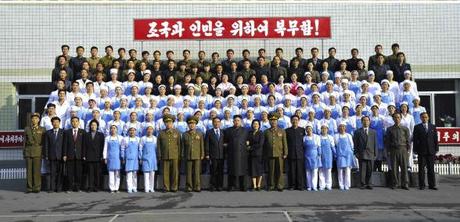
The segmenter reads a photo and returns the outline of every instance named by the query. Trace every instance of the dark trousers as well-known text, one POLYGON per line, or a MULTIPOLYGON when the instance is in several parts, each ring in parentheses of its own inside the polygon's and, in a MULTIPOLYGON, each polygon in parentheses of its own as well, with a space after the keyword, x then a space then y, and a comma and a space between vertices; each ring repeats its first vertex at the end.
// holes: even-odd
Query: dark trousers
POLYGON ((298 189, 304 189, 305 185, 305 175, 304 160, 302 159, 288 159, 287 163, 288 167, 288 184, 289 188, 298 189))
POLYGON ((80 191, 82 184, 83 168, 82 161, 80 160, 68 160, 67 163, 67 172, 68 188, 69 190, 80 191))
POLYGON ((370 180, 372 175, 373 169, 373 160, 369 160, 361 159, 359 161, 359 167, 361 186, 367 185, 365 186, 370 186, 370 180))
POLYGON ((87 187, 89 191, 96 191, 99 187, 100 189, 101 179, 101 166, 100 162, 96 161, 92 161, 90 162, 86 162, 86 175, 88 187, 87 187))
POLYGON ((246 177, 246 175, 235 176, 233 175, 228 175, 228 190, 230 190, 234 187, 236 187, 241 190, 243 191, 247 190, 246 177))
POLYGON ((419 155, 418 158, 419 174, 418 172, 419 180, 419 187, 425 187, 425 166, 427 170, 428 182, 429 187, 432 188, 436 186, 435 178, 434 165, 434 155, 419 155))
POLYGON ((224 171, 223 166, 224 168, 224 160, 222 159, 212 159, 210 164, 211 172, 211 184, 212 188, 221 189, 223 188, 223 177, 224 171))
POLYGON ((50 182, 49 191, 60 192, 62 191, 63 176, 62 171, 62 161, 60 160, 51 160, 50 159, 49 164, 50 182))

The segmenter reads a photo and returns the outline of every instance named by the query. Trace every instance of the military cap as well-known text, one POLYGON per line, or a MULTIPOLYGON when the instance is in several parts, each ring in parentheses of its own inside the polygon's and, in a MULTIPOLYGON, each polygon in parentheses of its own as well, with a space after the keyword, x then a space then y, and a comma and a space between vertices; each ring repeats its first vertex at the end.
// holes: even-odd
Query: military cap
POLYGON ((165 114, 164 116, 163 114, 163 122, 165 123, 170 121, 174 122, 175 121, 175 117, 174 116, 169 114, 165 114))
POLYGON ((270 113, 269 116, 269 120, 278 120, 279 118, 279 117, 278 113, 270 113))
POLYGON ((187 122, 188 124, 193 123, 197 124, 199 120, 198 119, 198 118, 194 116, 190 116, 187 118, 187 122))

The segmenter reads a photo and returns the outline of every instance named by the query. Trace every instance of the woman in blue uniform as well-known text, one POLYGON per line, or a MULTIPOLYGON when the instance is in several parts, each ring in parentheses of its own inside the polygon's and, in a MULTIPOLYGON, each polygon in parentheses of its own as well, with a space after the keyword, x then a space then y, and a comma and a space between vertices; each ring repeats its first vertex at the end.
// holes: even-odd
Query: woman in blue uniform
POLYGON ((306 129, 306 134, 303 140, 304 153, 305 163, 305 167, 307 182, 307 190, 310 191, 312 190, 317 191, 318 183, 318 169, 321 165, 321 153, 320 140, 319 136, 313 133, 313 127, 311 124, 307 124, 306 129))
POLYGON ((118 192, 120 183, 120 174, 121 162, 120 164, 122 137, 118 133, 118 129, 116 125, 110 125, 110 135, 105 138, 104 148, 103 153, 103 158, 107 166, 109 177, 109 188, 111 193, 118 192))
POLYGON ((353 164, 353 148, 354 144, 353 143, 352 136, 346 132, 346 123, 342 121, 339 125, 339 133, 335 135, 336 153, 336 160, 338 172, 338 176, 339 188, 342 190, 348 190, 351 185, 351 168, 353 164))
POLYGON ((332 190, 332 177, 331 172, 333 160, 333 156, 335 152, 335 145, 333 136, 328 135, 328 125, 324 123, 321 127, 320 143, 321 155, 321 166, 319 170, 319 189, 322 190, 326 189, 327 190, 332 190))
POLYGON ((121 153, 122 159, 125 165, 126 177, 127 189, 128 193, 133 193, 137 192, 137 173, 139 166, 139 145, 140 139, 136 135, 136 127, 130 127, 128 131, 128 136, 124 138, 121 153))
POLYGON ((154 129, 152 126, 147 126, 146 134, 143 138, 142 136, 139 147, 140 163, 142 165, 142 169, 144 176, 144 187, 146 193, 150 192, 154 192, 155 176, 155 171, 157 171, 157 154, 156 156, 157 150, 157 138, 153 135, 154 129))
POLYGON ((370 128, 375 130, 376 131, 377 141, 377 157, 375 163, 375 169, 378 171, 382 171, 381 165, 384 158, 384 117, 379 115, 379 108, 376 104, 371 107, 372 114, 370 118, 370 128))

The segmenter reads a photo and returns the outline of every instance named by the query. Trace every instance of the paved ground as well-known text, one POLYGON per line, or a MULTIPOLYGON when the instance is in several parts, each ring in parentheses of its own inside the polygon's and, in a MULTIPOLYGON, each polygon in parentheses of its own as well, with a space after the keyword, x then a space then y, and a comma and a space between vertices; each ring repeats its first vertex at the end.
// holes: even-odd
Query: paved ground
POLYGON ((439 191, 421 191, 415 188, 408 191, 383 188, 376 188, 371 191, 367 190, 353 189, 347 192, 336 190, 325 192, 292 191, 276 192, 216 192, 186 193, 182 192, 165 194, 159 192, 151 194, 140 193, 132 194, 123 193, 113 194, 104 192, 94 193, 52 193, 26 194, 22 191, 25 185, 23 181, 5 180, 0 181, 0 221, 142 221, 262 221, 266 222, 275 221, 460 221, 460 177, 440 177, 439 191))

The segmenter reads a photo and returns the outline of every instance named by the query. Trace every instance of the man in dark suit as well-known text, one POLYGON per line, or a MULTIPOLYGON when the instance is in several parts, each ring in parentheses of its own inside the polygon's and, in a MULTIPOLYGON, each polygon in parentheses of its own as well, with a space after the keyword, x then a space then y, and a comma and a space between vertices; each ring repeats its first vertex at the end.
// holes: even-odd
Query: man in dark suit
POLYGON ((428 180, 429 189, 437 190, 436 186, 434 168, 434 158, 436 154, 439 150, 437 133, 436 126, 430 123, 429 122, 429 115, 425 112, 419 114, 422 122, 414 127, 413 139, 413 143, 414 153, 418 154, 419 176, 419 187, 421 190, 425 189, 425 167, 427 168, 428 180))
POLYGON ((361 182, 361 189, 367 188, 368 189, 372 189, 370 182, 371 177, 373 170, 373 163, 376 157, 377 153, 377 135, 375 130, 369 128, 370 124, 370 118, 367 116, 363 116, 361 119, 362 125, 363 127, 354 132, 353 141, 355 148, 354 150, 355 154, 359 160, 359 167, 361 182))
POLYGON ((299 117, 294 114, 291 118, 292 127, 286 129, 286 134, 288 150, 288 162, 287 160, 288 168, 288 188, 290 189, 303 190, 305 186, 305 178, 304 157, 303 138, 305 135, 305 129, 298 126, 299 122, 299 117))
POLYGON ((224 135, 222 130, 220 129, 221 125, 221 120, 216 117, 212 121, 213 127, 214 128, 207 130, 205 137, 205 153, 206 159, 210 160, 211 172, 211 183, 210 190, 212 191, 214 190, 221 191, 223 187, 223 177, 224 169, 223 171, 224 161, 224 135))
POLYGON ((242 117, 239 115, 234 115, 233 120, 234 126, 226 129, 224 133, 224 143, 227 144, 226 149, 227 153, 228 177, 228 190, 230 191, 239 184, 238 188, 242 191, 246 191, 247 187, 246 183, 248 172, 248 147, 247 147, 249 143, 248 138, 248 134, 249 132, 246 128, 242 127, 242 117))
POLYGON ((83 150, 83 137, 85 133, 84 129, 79 129, 80 121, 78 117, 72 117, 71 122, 72 128, 65 131, 64 136, 63 159, 66 163, 67 173, 67 185, 69 186, 67 192, 73 191, 80 192, 80 190, 82 183, 83 168, 82 164, 83 150))
POLYGON ((99 124, 97 120, 92 120, 89 124, 90 128, 90 132, 83 135, 83 143, 82 158, 85 162, 86 168, 86 174, 85 178, 88 183, 87 192, 92 192, 90 191, 96 192, 98 188, 101 188, 102 181, 101 174, 102 152, 103 154, 104 144, 105 138, 103 133, 98 132, 99 124))
POLYGON ((62 158, 63 140, 63 136, 64 130, 60 128, 60 123, 61 121, 59 117, 52 117, 51 121, 53 128, 49 130, 45 133, 44 152, 43 151, 44 158, 49 162, 50 172, 50 178, 51 182, 50 183, 49 192, 60 192, 62 189, 63 180, 62 167, 62 158))

